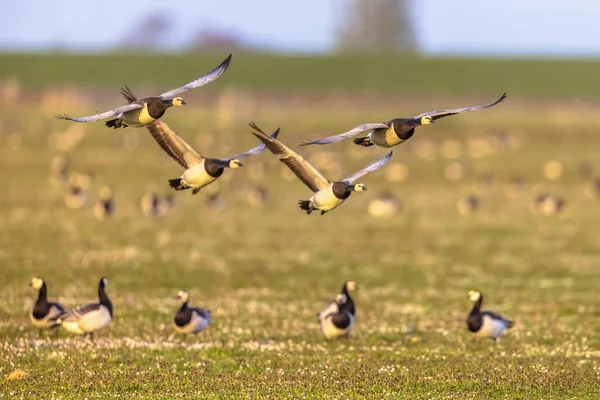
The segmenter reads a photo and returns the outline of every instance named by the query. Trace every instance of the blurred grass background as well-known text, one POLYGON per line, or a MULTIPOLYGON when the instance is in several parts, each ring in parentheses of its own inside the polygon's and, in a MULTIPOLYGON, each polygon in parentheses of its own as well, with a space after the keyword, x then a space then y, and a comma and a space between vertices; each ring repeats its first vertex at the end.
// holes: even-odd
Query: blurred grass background
MULTIPOLYGON (((514 96, 532 98, 575 98, 596 99, 600 92, 600 62, 593 60, 554 59, 466 58, 405 57, 392 54, 321 56, 304 56, 235 52, 228 78, 219 83, 219 88, 231 88, 251 90, 267 90, 337 92, 361 92, 427 95, 452 94, 489 96, 499 91, 507 91, 514 96)), ((222 53, 163 54, 125 53, 89 55, 68 53, 40 54, 5 53, 0 56, 0 76, 17 78, 25 88, 55 88, 64 85, 81 85, 106 89, 127 84, 131 86, 145 84, 168 88, 177 87, 208 71, 225 57, 222 53)), ((203 90, 214 91, 217 87, 207 86, 203 90)))

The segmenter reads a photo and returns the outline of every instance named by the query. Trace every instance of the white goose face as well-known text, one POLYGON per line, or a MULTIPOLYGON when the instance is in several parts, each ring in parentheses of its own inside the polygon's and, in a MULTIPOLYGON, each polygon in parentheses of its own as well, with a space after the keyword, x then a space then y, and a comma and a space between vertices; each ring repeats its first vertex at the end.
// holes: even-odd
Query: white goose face
POLYGON ((177 295, 178 299, 182 302, 187 302, 189 299, 189 294, 188 292, 184 290, 180 290, 177 295))
POLYGON ((354 189, 357 193, 358 192, 366 191, 367 189, 365 185, 361 183, 354 185, 354 189))
POLYGON ((342 293, 338 293, 336 297, 336 303, 341 304, 345 304, 347 301, 347 297, 346 295, 342 293))
POLYGON ((36 277, 32 279, 31 278, 30 285, 31 286, 37 290, 38 290, 42 287, 44 282, 42 278, 36 277))
POLYGON ((238 159, 234 159, 229 161, 229 167, 233 169, 242 167, 243 165, 238 159))
POLYGON ((349 292, 353 292, 357 290, 357 285, 355 281, 349 281, 346 283, 346 287, 349 292))
POLYGON ((421 123, 422 125, 433 124, 434 122, 433 118, 430 116, 423 116, 421 119, 421 123))
POLYGON ((480 292, 476 290, 472 290, 468 292, 468 297, 470 301, 474 302, 478 301, 481 297, 481 292, 480 292))
POLYGON ((107 278, 105 277, 103 277, 101 281, 102 281, 103 286, 105 287, 109 285, 109 282, 107 278))

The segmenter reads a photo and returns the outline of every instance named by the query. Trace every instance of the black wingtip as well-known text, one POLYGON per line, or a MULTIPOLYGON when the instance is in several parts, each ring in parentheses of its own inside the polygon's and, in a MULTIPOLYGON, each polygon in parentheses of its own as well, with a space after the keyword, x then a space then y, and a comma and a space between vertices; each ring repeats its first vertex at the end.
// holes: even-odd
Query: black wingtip
POLYGON ((271 135, 271 138, 277 139, 278 136, 280 132, 280 128, 278 127, 275 132, 271 135))
POLYGON ((299 146, 306 146, 311 145, 313 141, 307 138, 307 139, 299 144, 299 146))

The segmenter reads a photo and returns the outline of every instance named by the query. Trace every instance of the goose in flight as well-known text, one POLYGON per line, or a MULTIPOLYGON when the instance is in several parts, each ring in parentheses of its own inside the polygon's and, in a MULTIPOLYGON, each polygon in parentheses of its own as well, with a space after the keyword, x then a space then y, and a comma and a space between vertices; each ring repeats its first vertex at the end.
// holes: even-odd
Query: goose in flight
POLYGON ((361 183, 355 184, 354 182, 369 172, 375 171, 385 165, 391 157, 393 152, 363 169, 355 173, 340 181, 332 182, 327 179, 307 161, 302 157, 276 139, 267 135, 257 126, 253 122, 249 125, 257 132, 252 132, 258 139, 262 141, 273 154, 280 155, 280 160, 307 186, 315 193, 309 200, 304 200, 299 202, 300 208, 309 214, 314 210, 320 210, 322 215, 336 208, 345 202, 353 191, 366 191, 365 185, 361 183))
POLYGON ((135 127, 141 127, 161 118, 168 108, 174 106, 182 106, 187 103, 182 98, 177 95, 198 87, 202 86, 215 80, 225 72, 229 66, 232 55, 230 54, 221 64, 203 76, 185 85, 175 89, 170 90, 156 97, 149 97, 137 100, 126 85, 120 92, 130 103, 108 111, 89 116, 76 118, 71 118, 65 114, 56 116, 56 118, 66 120, 83 123, 86 122, 93 122, 108 118, 117 117, 106 122, 107 127, 117 128, 130 126, 135 127))
POLYGON ((347 132, 340 134, 313 141, 308 140, 300 144, 301 146, 314 145, 323 145, 337 142, 345 139, 354 137, 364 132, 371 131, 367 136, 354 139, 354 143, 365 147, 376 145, 381 147, 388 148, 401 144, 412 137, 417 126, 432 124, 437 120, 441 118, 466 112, 479 110, 491 107, 501 102, 508 96, 504 93, 499 99, 492 103, 484 105, 454 109, 444 109, 427 112, 408 118, 396 118, 383 123, 369 123, 360 125, 347 132))
MULTIPOLYGON (((151 135, 166 153, 185 168, 183 175, 179 178, 169 180, 170 186, 176 190, 193 189, 191 194, 196 194, 204 187, 212 183, 223 174, 225 168, 238 168, 243 166, 240 160, 246 157, 260 153, 265 150, 266 146, 261 144, 244 153, 233 155, 223 159, 213 158, 206 158, 200 155, 182 138, 170 129, 168 125, 161 121, 155 121, 145 126, 151 135)), ((278 128, 271 137, 276 138, 280 132, 278 128)))

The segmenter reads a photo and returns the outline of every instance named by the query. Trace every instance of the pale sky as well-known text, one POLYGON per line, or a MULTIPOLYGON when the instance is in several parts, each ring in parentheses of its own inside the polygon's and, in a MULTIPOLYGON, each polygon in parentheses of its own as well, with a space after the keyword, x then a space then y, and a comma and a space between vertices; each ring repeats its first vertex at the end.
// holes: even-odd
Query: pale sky
MULTIPOLYGON (((54 0, 0 0, 0 50, 41 50, 54 47, 58 43, 68 49, 97 51, 110 50, 132 30, 139 18, 151 12, 163 12, 172 15, 175 26, 163 42, 173 48, 181 48, 195 31, 202 27, 210 27, 237 32, 250 43, 288 52, 327 52, 332 48, 336 22, 345 0, 173 0, 133 0, 54 0)), ((420 46, 426 54, 448 53, 562 55, 600 55, 600 0, 412 0, 412 13, 420 46)))

